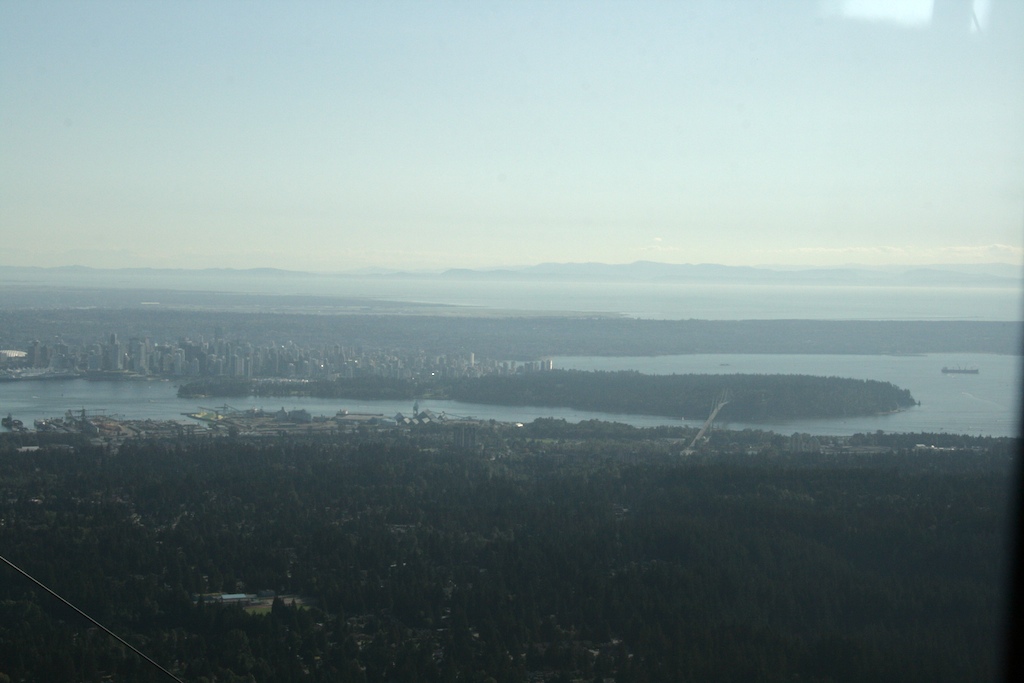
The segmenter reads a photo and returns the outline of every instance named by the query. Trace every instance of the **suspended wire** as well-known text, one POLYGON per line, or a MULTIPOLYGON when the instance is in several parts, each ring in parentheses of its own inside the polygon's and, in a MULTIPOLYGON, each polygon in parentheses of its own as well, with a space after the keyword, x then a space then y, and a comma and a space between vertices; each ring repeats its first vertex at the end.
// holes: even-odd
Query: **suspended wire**
POLYGON ((0 555, 2 561, 81 616, 135 653, 144 660, 171 678, 179 683, 184 683, 182 680, 156 662, 137 648, 129 643, 111 630, 74 605, 2 555, 0 555))

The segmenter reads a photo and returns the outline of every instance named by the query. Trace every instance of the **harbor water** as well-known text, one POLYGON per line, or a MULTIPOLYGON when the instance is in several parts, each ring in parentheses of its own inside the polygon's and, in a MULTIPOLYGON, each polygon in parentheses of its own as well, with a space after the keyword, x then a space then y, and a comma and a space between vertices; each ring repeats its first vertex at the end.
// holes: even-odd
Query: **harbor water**
MULTIPOLYGON (((755 423, 731 422, 726 407, 719 416, 719 424, 732 429, 755 428, 789 434, 848 435, 873 431, 956 433, 1007 437, 1018 434, 1020 357, 982 354, 934 354, 907 356, 809 355, 723 355, 707 354, 651 357, 555 357, 554 368, 589 370, 633 370, 650 374, 722 374, 726 373, 797 374, 884 380, 911 391, 920 405, 895 414, 851 418, 755 423), (941 373, 944 366, 978 368, 978 374, 941 373)), ((168 381, 97 381, 73 380, 0 382, 0 413, 12 415, 30 427, 34 420, 63 416, 67 410, 97 412, 126 419, 189 420, 183 414, 225 403, 225 399, 178 399, 176 383, 168 381)), ((574 422, 592 419, 615 421, 640 426, 682 424, 699 426, 708 415, 667 416, 623 415, 538 406, 498 406, 438 400, 419 400, 419 407, 451 416, 524 423, 546 416, 574 422)), ((372 401, 306 398, 249 398, 227 399, 232 408, 305 409, 314 415, 334 416, 339 410, 388 416, 412 413, 413 401, 372 401)))

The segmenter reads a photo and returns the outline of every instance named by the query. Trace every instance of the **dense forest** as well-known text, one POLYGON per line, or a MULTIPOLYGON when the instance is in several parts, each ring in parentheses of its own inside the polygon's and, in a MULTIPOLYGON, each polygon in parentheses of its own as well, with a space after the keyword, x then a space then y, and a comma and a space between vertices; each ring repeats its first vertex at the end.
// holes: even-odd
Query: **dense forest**
POLYGON ((631 371, 610 372, 556 371, 513 376, 489 376, 461 381, 452 387, 451 398, 467 402, 515 405, 564 406, 576 409, 617 413, 680 416, 692 419, 705 417, 717 400, 724 396, 729 401, 721 414, 725 419, 751 420, 836 417, 890 412, 916 405, 910 392, 887 382, 801 375, 699 374, 677 375, 647 375, 631 371))
POLYGON ((459 379, 437 379, 429 383, 373 377, 346 378, 334 380, 285 381, 209 378, 182 385, 177 392, 180 397, 283 396, 305 395, 325 398, 378 399, 437 398, 484 404, 562 407, 610 413, 655 415, 695 419, 705 417, 716 402, 725 396, 729 401, 722 414, 726 419, 754 421, 761 420, 858 416, 891 412, 916 405, 911 393, 888 382, 802 375, 700 374, 676 375, 647 375, 632 371, 604 372, 558 370, 509 376, 492 375, 459 379))
MULTIPOLYGON (((785 440, 752 431, 735 434, 761 448, 681 457, 675 430, 545 420, 519 429, 498 426, 482 431, 474 448, 446 447, 443 429, 314 438, 130 440, 115 449, 81 440, 71 453, 46 434, 0 436, 0 545, 7 556, 188 681, 900 681, 990 680, 996 676, 1014 440, 933 435, 864 435, 853 441, 889 445, 889 453, 862 455, 788 452, 785 440), (279 596, 262 609, 218 603, 212 594, 273 591, 279 596), (947 450, 913 448, 916 443, 944 443, 947 450)), ((12 572, 0 584, 0 681, 163 680, 132 655, 12 572)))

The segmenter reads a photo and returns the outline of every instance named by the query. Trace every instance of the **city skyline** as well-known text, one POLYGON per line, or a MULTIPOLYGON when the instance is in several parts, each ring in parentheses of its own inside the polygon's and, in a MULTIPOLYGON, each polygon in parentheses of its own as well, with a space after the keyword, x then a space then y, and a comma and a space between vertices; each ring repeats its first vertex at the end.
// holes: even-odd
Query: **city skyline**
POLYGON ((0 265, 180 268, 276 268, 307 271, 486 269, 551 262, 656 262, 809 266, 1024 262, 1024 12, 1017 3, 930 1, 805 0, 766 8, 745 2, 643 3, 304 3, 6 3, 0 6, 0 236, 0 265))

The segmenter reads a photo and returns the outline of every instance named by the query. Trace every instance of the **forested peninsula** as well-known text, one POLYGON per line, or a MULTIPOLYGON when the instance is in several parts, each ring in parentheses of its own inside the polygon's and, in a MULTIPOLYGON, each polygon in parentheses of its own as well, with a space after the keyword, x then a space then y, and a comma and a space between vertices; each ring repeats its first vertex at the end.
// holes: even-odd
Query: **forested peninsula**
POLYGON ((888 382, 802 375, 719 374, 649 375, 633 371, 608 372, 569 370, 556 370, 508 376, 494 375, 427 382, 373 377, 299 381, 210 378, 182 385, 177 392, 181 398, 254 396, 280 397, 297 396, 367 400, 444 399, 493 405, 561 407, 608 413, 653 415, 694 419, 705 417, 716 402, 728 400, 722 415, 728 419, 748 421, 862 416, 898 411, 917 404, 911 393, 888 382))

